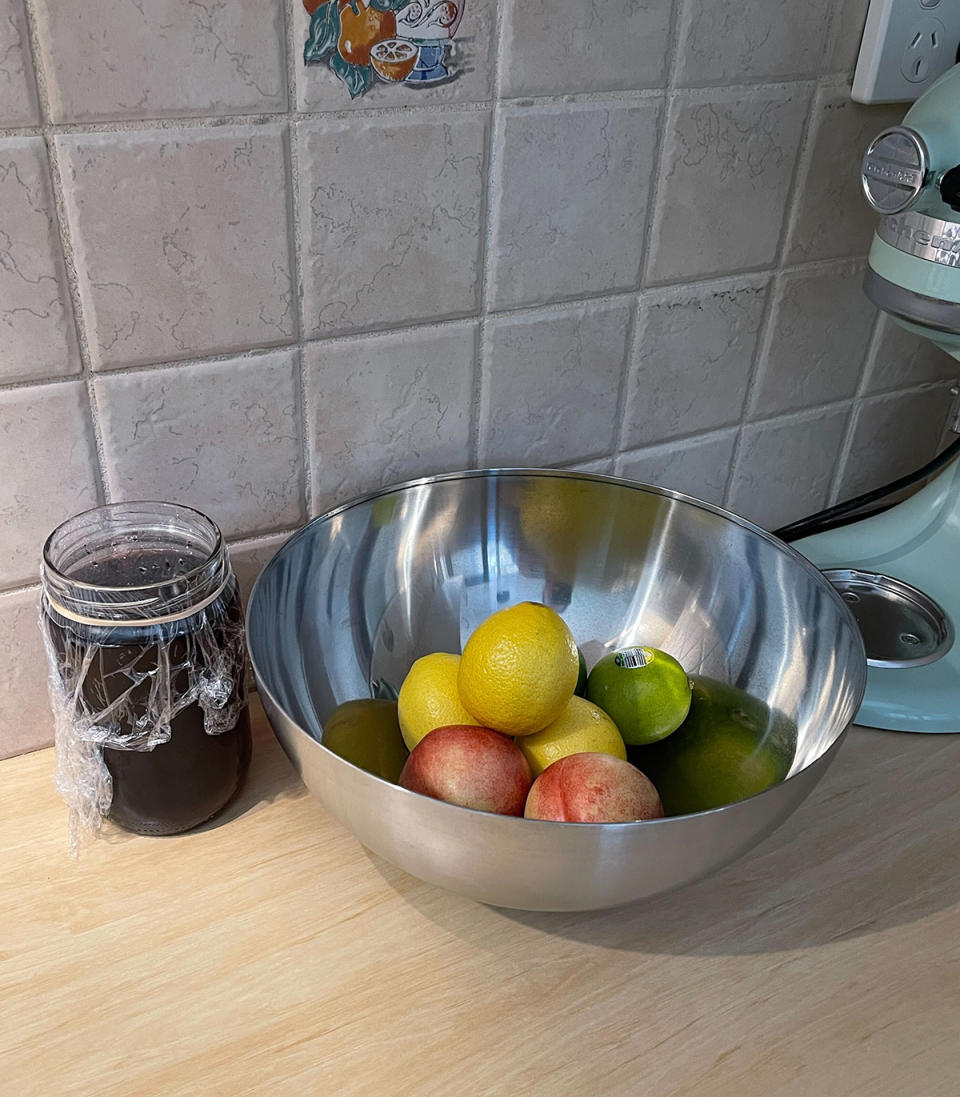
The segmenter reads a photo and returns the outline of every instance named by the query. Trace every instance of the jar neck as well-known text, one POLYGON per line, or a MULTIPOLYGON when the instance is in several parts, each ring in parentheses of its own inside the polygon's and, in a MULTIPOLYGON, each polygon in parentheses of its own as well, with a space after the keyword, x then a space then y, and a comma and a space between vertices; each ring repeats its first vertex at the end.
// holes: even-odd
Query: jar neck
POLYGON ((43 549, 42 579, 44 596, 52 608, 66 618, 86 623, 147 624, 189 615, 215 600, 225 587, 231 575, 226 549, 218 526, 199 511, 176 504, 161 502, 114 503, 78 514, 60 525, 49 537, 43 549))

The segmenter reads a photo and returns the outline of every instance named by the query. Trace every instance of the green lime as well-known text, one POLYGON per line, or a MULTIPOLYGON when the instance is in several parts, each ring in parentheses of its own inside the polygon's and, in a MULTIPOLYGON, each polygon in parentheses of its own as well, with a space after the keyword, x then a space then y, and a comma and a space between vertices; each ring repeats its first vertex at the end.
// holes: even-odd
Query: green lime
POLYGON ((582 697, 586 697, 586 686, 588 677, 586 663, 583 653, 578 646, 577 651, 579 663, 579 674, 574 692, 576 696, 582 697))
POLYGON ((349 762, 383 779, 396 783, 408 755, 400 730, 396 702, 384 699, 359 699, 346 702, 337 707, 325 724, 322 737, 323 745, 349 762))
POLYGON ((666 815, 686 814, 730 804, 761 792, 786 778, 796 753, 797 727, 786 715, 740 689, 710 678, 696 677, 689 714, 681 728, 663 742, 630 750, 629 759, 648 776, 661 794, 666 815))
POLYGON ((691 697, 690 682, 681 664, 666 652, 648 647, 632 647, 606 655, 595 665, 588 678, 586 697, 606 712, 616 724, 626 744, 638 746, 653 743, 671 734, 681 725, 689 710, 691 697))

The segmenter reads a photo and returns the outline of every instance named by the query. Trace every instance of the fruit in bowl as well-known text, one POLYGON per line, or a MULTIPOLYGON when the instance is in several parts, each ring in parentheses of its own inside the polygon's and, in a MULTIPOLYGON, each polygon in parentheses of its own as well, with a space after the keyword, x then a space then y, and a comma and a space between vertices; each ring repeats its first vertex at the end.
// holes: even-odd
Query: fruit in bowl
POLYGON ((654 785, 642 772, 626 761, 603 753, 586 752, 565 756, 545 769, 534 782, 527 797, 524 813, 525 818, 565 822, 588 823, 631 822, 660 818, 664 815, 661 799, 654 785))

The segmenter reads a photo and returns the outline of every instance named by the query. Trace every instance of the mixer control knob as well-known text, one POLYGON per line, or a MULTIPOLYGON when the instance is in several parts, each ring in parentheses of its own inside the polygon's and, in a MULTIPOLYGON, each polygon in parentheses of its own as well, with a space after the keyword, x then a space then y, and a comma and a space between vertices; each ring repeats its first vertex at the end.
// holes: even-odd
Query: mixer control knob
POLYGON ((955 211, 960 212, 960 164, 945 172, 940 181, 940 191, 943 201, 955 211))
POLYGON ((886 215, 900 213, 914 203, 925 185, 929 171, 929 155, 924 139, 915 131, 903 125, 883 130, 869 145, 861 167, 861 179, 864 195, 874 211, 886 215))

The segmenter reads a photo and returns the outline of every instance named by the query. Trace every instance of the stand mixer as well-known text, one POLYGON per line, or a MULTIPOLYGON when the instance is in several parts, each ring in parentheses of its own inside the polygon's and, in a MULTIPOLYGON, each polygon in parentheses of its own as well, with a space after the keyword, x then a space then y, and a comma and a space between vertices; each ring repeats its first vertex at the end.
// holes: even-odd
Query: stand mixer
MULTIPOLYGON (((863 633, 868 659, 868 685, 857 723, 896 731, 960 732, 960 643, 955 643, 955 621, 960 625, 960 454, 917 494, 884 512, 795 542, 793 546, 826 573, 848 603, 863 633)), ((867 201, 882 217, 872 243, 863 288, 870 300, 906 329, 929 339, 960 361, 960 68, 959 64, 943 75, 909 110, 902 125, 881 132, 869 146, 862 165, 862 184, 867 201)), ((960 397, 951 411, 951 428, 960 435, 960 397)))

